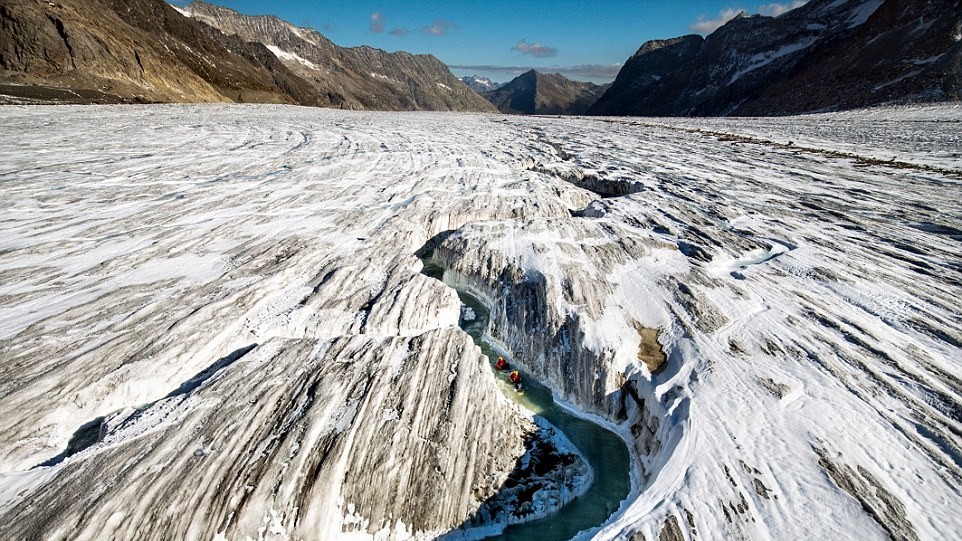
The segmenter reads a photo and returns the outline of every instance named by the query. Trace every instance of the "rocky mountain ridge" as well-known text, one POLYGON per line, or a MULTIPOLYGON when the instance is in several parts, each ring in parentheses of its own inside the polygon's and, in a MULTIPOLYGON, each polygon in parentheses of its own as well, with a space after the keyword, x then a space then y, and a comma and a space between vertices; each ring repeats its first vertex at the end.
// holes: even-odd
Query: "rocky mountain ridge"
POLYGON ((793 114, 820 110, 853 108, 900 101, 931 101, 958 100, 962 94, 960 23, 962 8, 957 0, 916 0, 902 3, 891 0, 817 0, 777 17, 739 15, 705 38, 697 35, 647 42, 626 63, 611 87, 587 113, 598 115, 680 116, 757 115, 793 114))
POLYGON ((544 74, 532 69, 493 91, 481 94, 503 113, 515 114, 572 115, 583 114, 601 95, 606 87, 587 82, 572 81, 559 74, 544 74))
POLYGON ((114 100, 223 102, 244 101, 295 103, 294 99, 274 84, 265 67, 251 62, 240 54, 231 51, 205 33, 200 26, 178 14, 172 7, 158 0, 135 0, 128 2, 112 0, 92 0, 61 2, 40 2, 33 0, 11 0, 0 7, 0 72, 3 82, 68 89, 73 92, 86 91, 97 92, 114 100))
POLYGON ((338 47, 312 29, 300 29, 274 17, 249 17, 207 4, 193 4, 182 10, 159 0, 70 0, 62 2, 11 0, 0 6, 0 84, 3 94, 25 102, 235 102, 280 103, 356 109, 494 111, 488 103, 469 90, 434 56, 390 53, 367 47, 348 49, 338 47))
POLYGON ((244 41, 264 44, 289 69, 307 82, 334 107, 353 109, 389 110, 494 111, 491 107, 454 76, 445 65, 432 55, 413 55, 404 51, 392 53, 366 46, 350 48, 339 47, 313 29, 297 27, 274 16, 247 16, 230 9, 202 2, 193 2, 180 11, 186 15, 213 27, 227 35, 235 35, 244 41))

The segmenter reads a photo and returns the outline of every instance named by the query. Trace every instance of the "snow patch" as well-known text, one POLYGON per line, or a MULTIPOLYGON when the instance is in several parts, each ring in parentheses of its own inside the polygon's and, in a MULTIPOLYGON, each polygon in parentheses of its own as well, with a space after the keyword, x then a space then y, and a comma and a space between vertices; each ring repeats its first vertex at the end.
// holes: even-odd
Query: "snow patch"
POLYGON ((315 41, 311 36, 306 33, 304 29, 291 25, 290 28, 293 33, 303 40, 316 46, 321 48, 321 45, 315 41))
POLYGON ((912 64, 919 66, 926 65, 930 64, 938 60, 943 57, 947 53, 942 53, 928 58, 908 61, 912 64))
POLYGON ((877 85, 872 88, 873 92, 877 92, 892 85, 896 84, 902 81, 916 76, 921 73, 922 73, 923 69, 914 69, 908 71, 902 75, 885 83, 877 85))
POLYGON ((864 24, 871 15, 875 13, 880 6, 884 3, 884 0, 870 0, 857 7, 851 14, 848 20, 848 28, 852 28, 864 24))
POLYGON ((314 63, 295 54, 285 51, 274 45, 266 45, 267 48, 278 58, 283 61, 293 62, 297 62, 306 66, 312 69, 319 69, 314 63))
POLYGON ((817 38, 813 37, 794 44, 784 46, 778 50, 761 53, 756 54, 748 60, 748 66, 735 73, 727 84, 732 84, 741 77, 746 74, 762 67, 777 59, 797 52, 806 49, 816 42, 817 38))
POLYGON ((192 12, 190 11, 189 6, 180 7, 172 4, 167 4, 172 8, 184 16, 190 18, 192 17, 192 12))

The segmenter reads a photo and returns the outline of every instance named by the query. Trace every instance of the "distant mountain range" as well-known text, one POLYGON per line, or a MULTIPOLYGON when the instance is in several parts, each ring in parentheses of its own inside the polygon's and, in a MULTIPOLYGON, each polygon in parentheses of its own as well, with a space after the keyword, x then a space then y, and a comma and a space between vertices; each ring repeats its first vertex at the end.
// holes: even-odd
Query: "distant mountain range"
POLYGON ((249 17, 225 8, 197 2, 179 10, 160 0, 74 0, 67 2, 27 0, 5 0, 0 9, 0 82, 4 93, 46 101, 236 102, 284 103, 354 109, 488 111, 496 110, 486 101, 470 90, 433 56, 390 53, 367 47, 339 48, 314 30, 299 28, 272 16, 249 17))
POLYGON ((577 82, 568 79, 559 74, 544 74, 534 70, 530 70, 495 90, 481 94, 504 113, 516 114, 563 115, 581 115, 602 95, 606 87, 587 82, 577 82))
POLYGON ((476 92, 481 93, 495 90, 503 86, 503 84, 494 82, 488 78, 475 75, 470 76, 461 77, 461 81, 467 86, 476 92))
POLYGON ((803 6, 777 17, 739 15, 705 38, 697 35, 647 42, 626 63, 609 90, 589 109, 588 114, 660 116, 775 115, 867 106, 889 102, 959 100, 962 95, 962 3, 956 0, 813 0, 803 6))

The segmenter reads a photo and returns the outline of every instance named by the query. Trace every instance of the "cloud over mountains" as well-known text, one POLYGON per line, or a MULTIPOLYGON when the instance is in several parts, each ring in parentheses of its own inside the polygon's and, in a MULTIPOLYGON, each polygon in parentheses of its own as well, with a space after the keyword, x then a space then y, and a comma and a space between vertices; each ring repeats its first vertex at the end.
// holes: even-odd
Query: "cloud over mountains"
POLYGON ((516 51, 539 58, 553 57, 558 55, 558 49, 551 47, 545 46, 538 42, 528 43, 525 39, 521 39, 516 45, 512 47, 512 50, 516 51))
MULTIPOLYGON (((716 17, 710 19, 705 15, 701 15, 688 27, 693 31, 700 34, 709 34, 719 28, 742 12, 748 13, 748 11, 738 8, 727 8, 720 11, 716 17)), ((772 3, 763 5, 758 8, 758 13, 765 16, 776 17, 806 4, 809 0, 792 0, 791 2, 779 3, 772 3)))

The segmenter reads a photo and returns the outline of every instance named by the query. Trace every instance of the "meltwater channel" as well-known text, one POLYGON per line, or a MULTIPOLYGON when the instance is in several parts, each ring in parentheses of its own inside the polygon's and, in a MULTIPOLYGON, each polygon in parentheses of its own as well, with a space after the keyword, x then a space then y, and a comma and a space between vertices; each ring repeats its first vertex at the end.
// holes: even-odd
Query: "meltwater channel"
MULTIPOLYGON (((563 541, 571 538, 579 532, 600 526, 617 510, 630 491, 630 460, 625 442, 620 437, 604 426, 571 414, 555 402, 549 389, 522 371, 526 391, 520 395, 502 376, 497 376, 500 388, 507 397, 548 421, 563 432, 581 453, 593 470, 594 480, 586 493, 570 502, 555 514, 521 524, 507 526, 502 534, 489 538, 509 541, 563 541)), ((476 317, 472 321, 460 321, 461 328, 469 333, 475 342, 489 359, 492 370, 499 353, 483 340, 488 325, 489 311, 478 299, 463 291, 457 290, 461 302, 472 309, 476 317)), ((425 258, 423 273, 439 280, 443 280, 444 268, 425 258)), ((510 352, 506 356, 510 362, 514 356, 510 352)))

